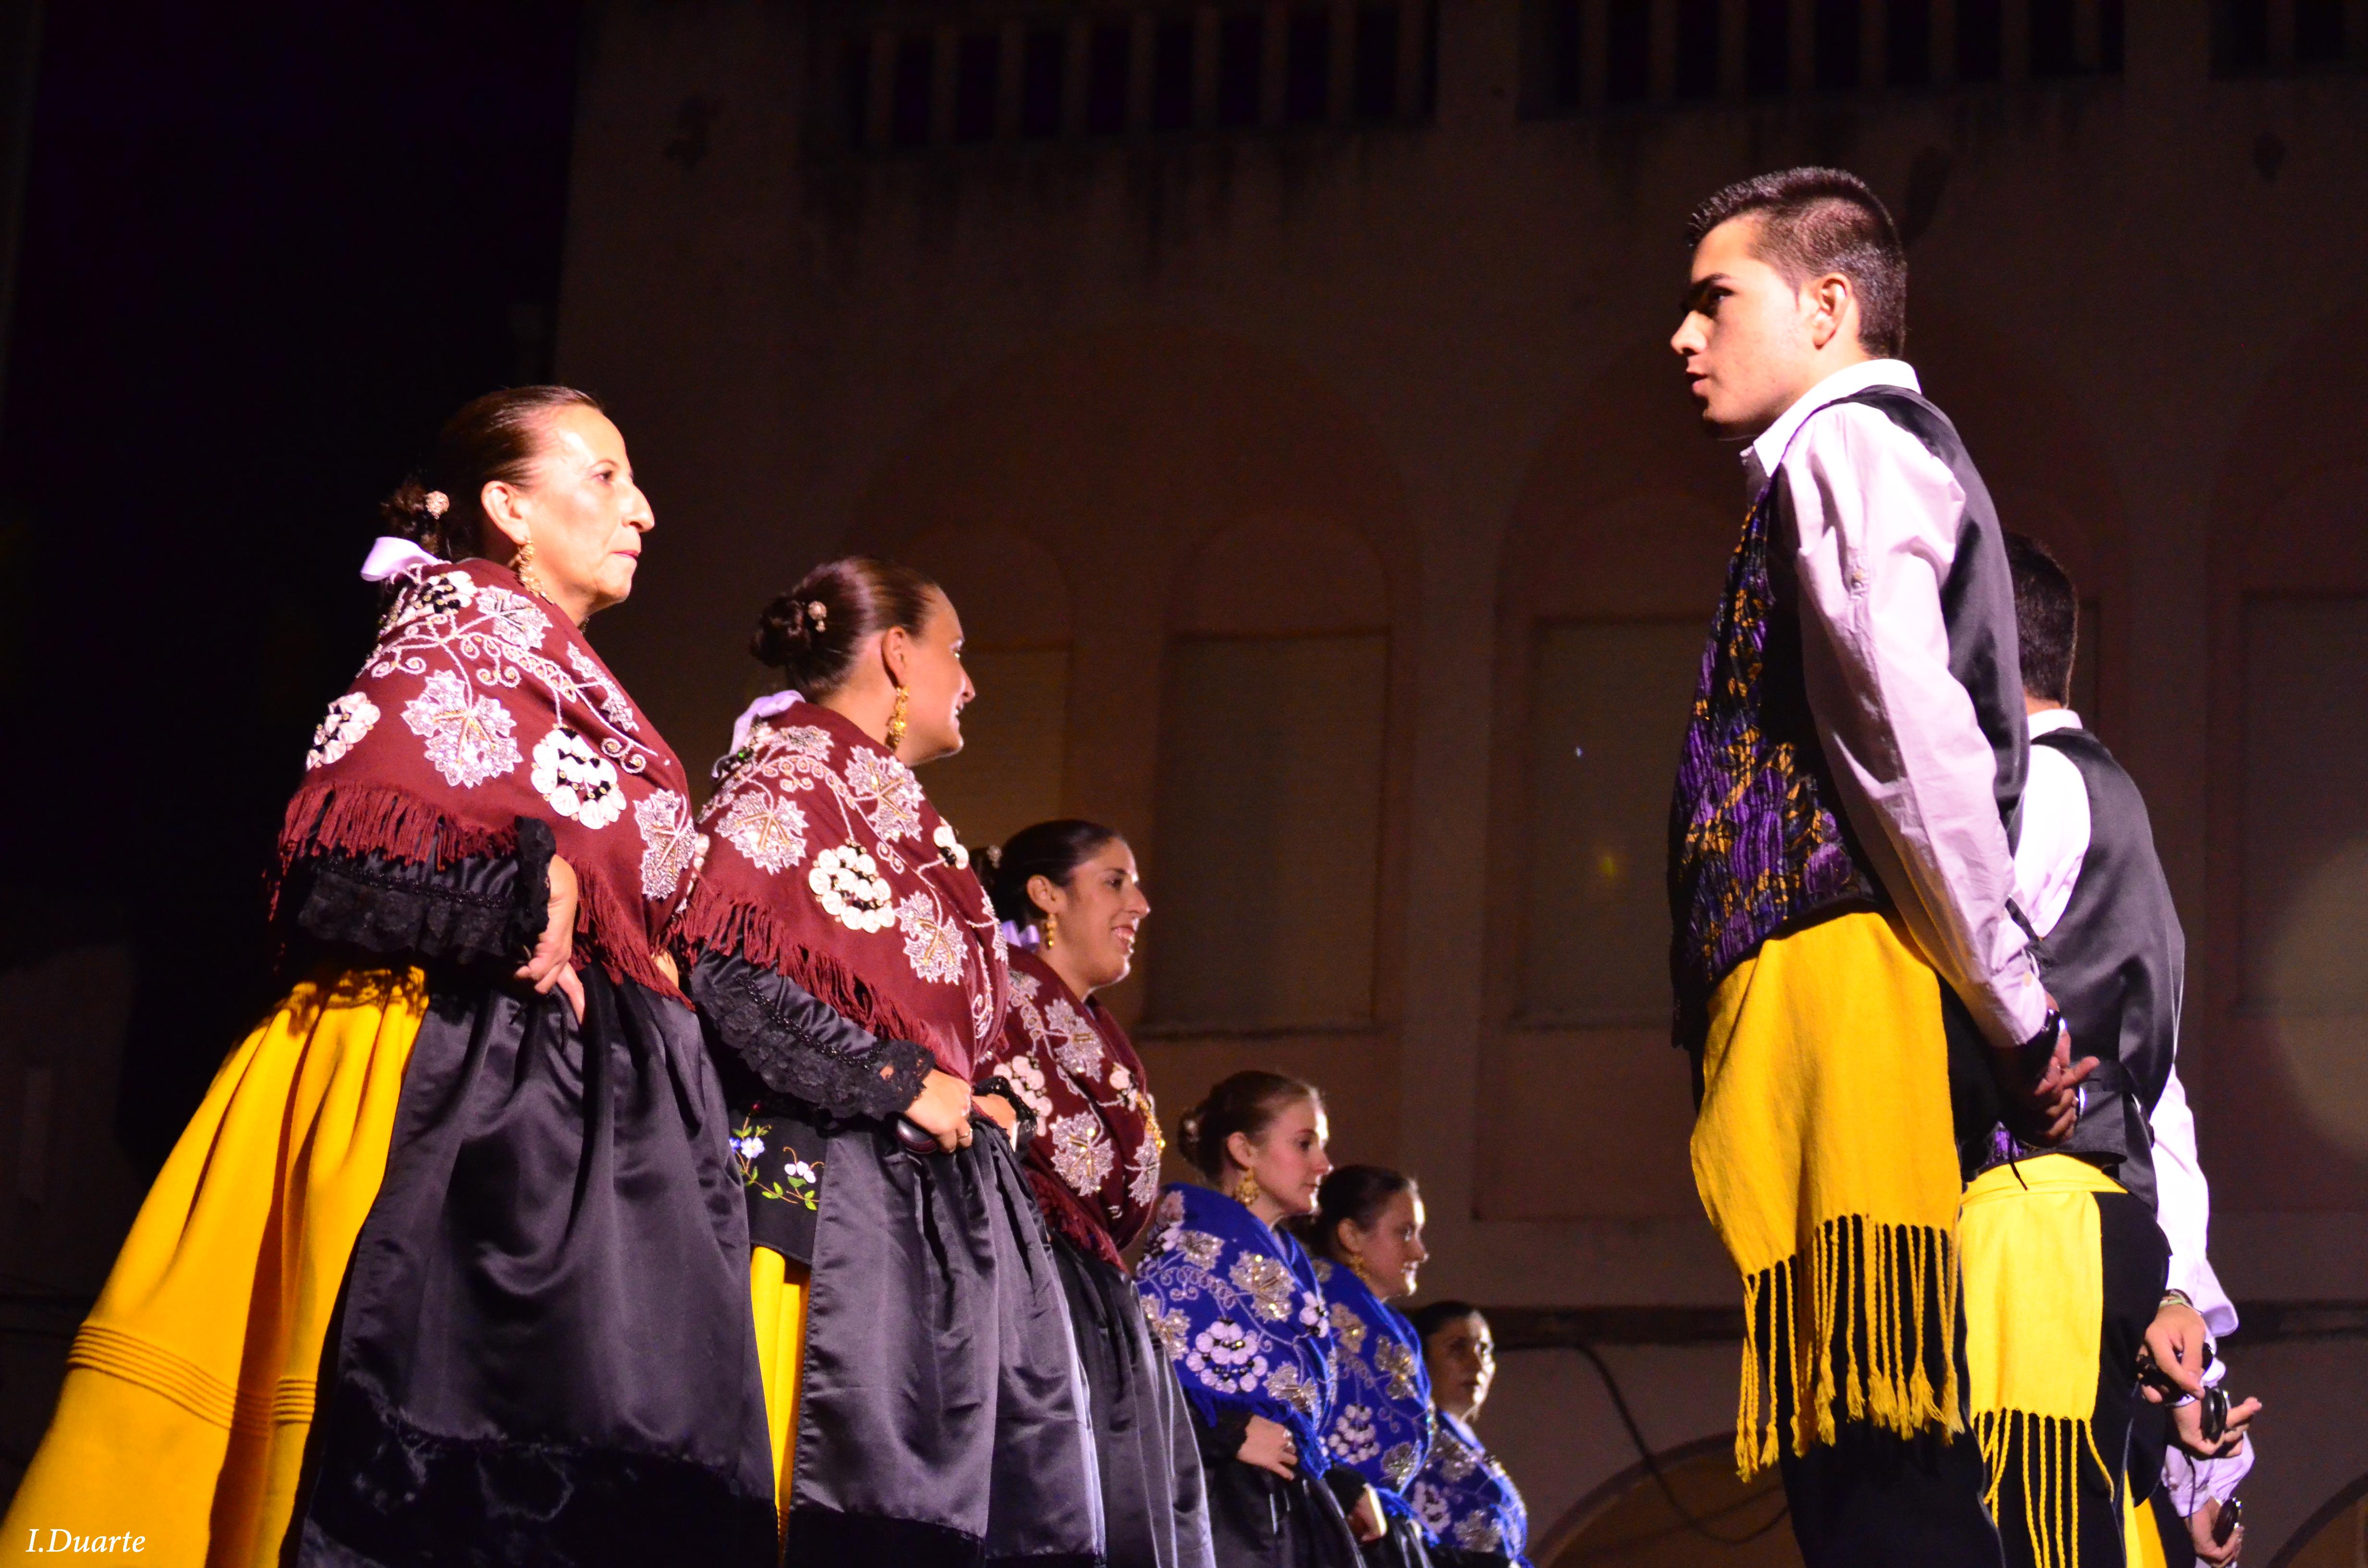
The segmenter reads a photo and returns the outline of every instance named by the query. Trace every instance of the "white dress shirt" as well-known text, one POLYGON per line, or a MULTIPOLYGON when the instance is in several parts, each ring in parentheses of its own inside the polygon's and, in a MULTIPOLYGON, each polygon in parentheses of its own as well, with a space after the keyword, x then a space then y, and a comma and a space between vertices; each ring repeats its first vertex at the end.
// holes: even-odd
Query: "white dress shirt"
MULTIPOLYGON (((2187 1294, 2214 1337, 2231 1334, 2238 1325, 2237 1313, 2207 1259, 2210 1193, 2197 1157, 2194 1119, 2175 1065, 2151 1117, 2158 1224, 2170 1248, 2168 1285, 2187 1294)), ((2055 748, 2033 744, 2022 801, 2021 831, 2014 853, 2016 902, 2041 937, 2054 929, 2067 908, 2091 839, 2090 806, 2085 782, 2076 765, 2055 748)), ((2254 1462, 2250 1440, 2236 1454, 2222 1460, 2193 1460, 2173 1446, 2166 1459, 2165 1480, 2181 1517, 2194 1514, 2206 1495, 2225 1503, 2254 1462)), ((2078 715, 2066 708, 2032 713, 2027 722, 2032 739, 2058 731, 2082 727, 2078 715)), ((2225 1376, 2226 1363, 2215 1359, 2205 1381, 2215 1384, 2225 1376)))
POLYGON ((1919 387, 1906 362, 1884 358, 1853 365, 1822 381, 1754 441, 1744 456, 1754 495, 1780 470, 1793 520, 1806 695, 1847 815, 1911 933, 1995 1045, 2012 1046, 2036 1035, 2045 1021, 2046 994, 2022 931, 2007 912, 2013 862, 1994 795, 1996 759, 1967 693, 1952 673, 1941 596, 1953 561, 1965 495, 1947 464, 1877 409, 1836 402, 1873 386, 1919 387))

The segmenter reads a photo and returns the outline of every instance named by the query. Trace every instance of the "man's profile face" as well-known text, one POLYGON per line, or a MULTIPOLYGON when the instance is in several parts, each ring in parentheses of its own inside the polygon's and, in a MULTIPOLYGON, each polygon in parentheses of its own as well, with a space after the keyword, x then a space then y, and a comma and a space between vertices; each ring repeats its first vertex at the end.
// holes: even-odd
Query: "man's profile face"
POLYGON ((1816 302, 1751 251, 1759 219, 1748 213, 1723 222, 1705 234, 1694 252, 1684 319, 1670 343, 1685 362, 1685 372, 1706 427, 1717 435, 1749 438, 1760 433, 1822 378, 1810 323, 1816 302))

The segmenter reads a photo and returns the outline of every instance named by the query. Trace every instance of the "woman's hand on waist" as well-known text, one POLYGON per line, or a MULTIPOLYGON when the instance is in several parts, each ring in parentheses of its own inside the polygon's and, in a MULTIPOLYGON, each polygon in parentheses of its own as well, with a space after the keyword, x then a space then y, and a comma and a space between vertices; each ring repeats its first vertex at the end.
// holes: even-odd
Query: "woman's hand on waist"
POLYGON ((969 1085, 958 1076, 935 1068, 927 1074, 920 1094, 902 1115, 935 1139, 940 1151, 950 1153, 971 1144, 973 1135, 970 1119, 973 1102, 969 1085))
POLYGON ((580 890, 575 871, 564 858, 554 855, 548 865, 549 901, 543 930, 526 963, 515 972, 515 978, 529 983, 538 994, 548 995, 555 989, 566 999, 579 1025, 585 1013, 584 991, 572 963, 574 933, 580 890))

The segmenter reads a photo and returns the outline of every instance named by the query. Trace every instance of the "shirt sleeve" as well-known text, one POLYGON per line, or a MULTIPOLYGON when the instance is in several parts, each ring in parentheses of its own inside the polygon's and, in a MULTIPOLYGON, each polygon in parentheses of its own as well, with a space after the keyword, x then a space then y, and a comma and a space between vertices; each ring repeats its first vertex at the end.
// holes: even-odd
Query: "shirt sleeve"
POLYGON ((1817 411, 1802 427, 1779 469, 1796 536, 1804 676, 1813 713, 1857 835, 1918 942, 1996 1046, 2011 1046, 2035 1036, 2046 1017, 2045 991, 2021 929, 2007 913, 2015 869, 1994 795, 1995 758, 1968 694, 1952 673, 1941 598, 1952 562, 1965 496, 1946 465, 1877 410, 1843 403, 1817 411))
POLYGON ((2238 1326, 2237 1313, 2207 1259, 2210 1192, 2197 1156, 2194 1118, 2175 1064, 2151 1117, 2157 1204, 2157 1222, 2170 1248, 2168 1287, 2186 1292, 2215 1337, 2232 1334, 2238 1326))
POLYGON ((2089 845, 2092 828, 2087 789, 2076 765, 2051 746, 2032 745, 2022 801, 2021 831, 2013 851, 2014 897, 2037 936, 2045 937, 2056 926, 2068 905, 2089 845))
POLYGON ((2163 1479, 2175 1509, 2183 1519, 2200 1512, 2205 1498, 2225 1506, 2254 1465, 2254 1442, 2248 1432, 2243 1446, 2234 1454, 2219 1459, 2194 1459, 2173 1444, 2166 1452, 2163 1479))

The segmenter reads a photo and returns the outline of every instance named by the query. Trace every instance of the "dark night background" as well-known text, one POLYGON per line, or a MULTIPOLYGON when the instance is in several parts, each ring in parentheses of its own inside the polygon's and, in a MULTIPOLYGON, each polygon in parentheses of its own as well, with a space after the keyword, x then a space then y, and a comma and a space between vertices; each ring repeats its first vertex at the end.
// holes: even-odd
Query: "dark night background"
POLYGON ((7 744, 0 968, 86 940, 129 940, 140 976, 117 1131, 143 1169, 158 1164, 222 1057, 269 998, 261 890, 273 835, 319 707, 344 686, 368 645, 375 598, 354 574, 374 531, 373 507, 463 400, 491 387, 549 374, 580 17, 564 0, 209 6, 142 0, 78 0, 41 15, 0 449, 0 723, 7 744))

